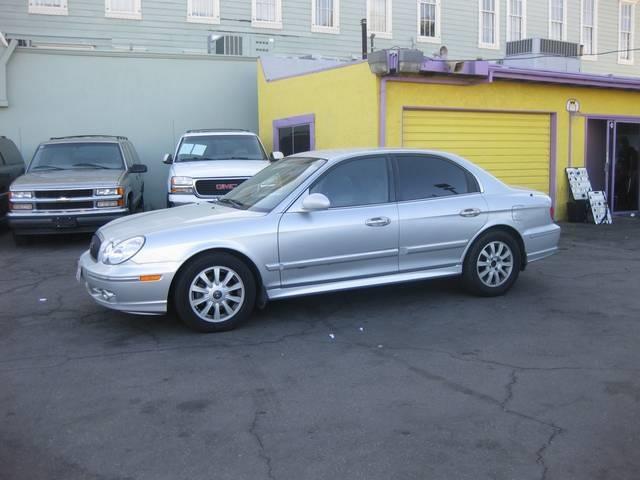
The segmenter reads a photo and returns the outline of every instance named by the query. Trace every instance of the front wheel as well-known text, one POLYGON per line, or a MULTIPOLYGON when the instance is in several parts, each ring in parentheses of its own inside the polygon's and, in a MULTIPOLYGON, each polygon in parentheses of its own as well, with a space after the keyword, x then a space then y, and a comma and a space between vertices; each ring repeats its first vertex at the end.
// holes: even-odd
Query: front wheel
POLYGON ((256 283, 252 273, 245 263, 233 256, 225 253, 204 254, 192 262, 179 274, 173 298, 175 309, 181 320, 192 329, 202 332, 215 332, 233 329, 250 316, 255 305, 256 283))
POLYGON ((498 231, 485 233, 473 244, 466 257, 463 268, 463 280, 468 290, 475 294, 482 296, 497 296, 505 294, 514 284, 520 272, 521 260, 520 248, 513 236, 505 232, 498 231))

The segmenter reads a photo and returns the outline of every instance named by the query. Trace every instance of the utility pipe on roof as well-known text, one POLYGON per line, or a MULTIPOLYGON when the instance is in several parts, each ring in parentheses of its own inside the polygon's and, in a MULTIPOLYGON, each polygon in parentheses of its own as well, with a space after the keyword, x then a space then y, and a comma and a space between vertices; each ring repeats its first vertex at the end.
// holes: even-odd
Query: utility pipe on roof
POLYGON ((8 45, 4 50, 0 56, 0 107, 8 107, 7 84, 7 65, 18 43, 17 39, 11 39, 8 45))

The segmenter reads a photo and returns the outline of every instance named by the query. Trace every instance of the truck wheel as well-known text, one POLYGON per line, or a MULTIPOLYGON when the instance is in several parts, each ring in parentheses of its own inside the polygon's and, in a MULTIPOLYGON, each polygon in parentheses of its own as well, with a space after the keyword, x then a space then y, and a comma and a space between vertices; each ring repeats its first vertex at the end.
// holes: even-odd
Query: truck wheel
POLYGON ((208 253, 196 258, 179 273, 174 291, 173 300, 176 312, 181 320, 189 327, 200 332, 216 332, 230 330, 249 318, 254 308, 256 295, 256 282, 252 272, 244 262, 227 253, 208 253))

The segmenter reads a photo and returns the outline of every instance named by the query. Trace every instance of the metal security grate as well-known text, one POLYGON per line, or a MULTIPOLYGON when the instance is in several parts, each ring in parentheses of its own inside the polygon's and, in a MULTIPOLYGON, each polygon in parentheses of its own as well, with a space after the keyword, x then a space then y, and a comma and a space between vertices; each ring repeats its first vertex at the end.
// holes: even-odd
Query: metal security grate
POLYGON ((70 198, 93 197, 93 190, 89 189, 83 190, 62 190, 40 191, 35 191, 35 198, 40 199, 53 199, 70 198))
POLYGON ((228 55, 239 56, 243 55, 243 37, 235 35, 225 35, 216 41, 216 54, 221 55, 228 55))

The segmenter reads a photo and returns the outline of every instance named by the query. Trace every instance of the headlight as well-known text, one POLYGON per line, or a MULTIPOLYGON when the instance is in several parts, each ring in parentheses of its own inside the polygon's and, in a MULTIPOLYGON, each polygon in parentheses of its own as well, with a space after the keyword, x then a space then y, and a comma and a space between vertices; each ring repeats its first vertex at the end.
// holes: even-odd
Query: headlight
POLYGON ((95 190, 95 195, 98 196, 117 196, 115 195, 122 196, 123 194, 123 188, 121 187, 114 187, 112 188, 99 188, 95 190))
POLYGON ((11 191, 10 194, 10 198, 18 200, 23 199, 32 199, 33 197, 33 192, 29 191, 11 191))
POLYGON ((193 180, 191 177, 179 176, 172 176, 171 179, 171 193, 176 194, 193 194, 193 180))
POLYGON ((115 265, 123 263, 137 254, 142 248, 145 242, 145 237, 139 236, 116 242, 111 242, 107 244, 102 253, 101 258, 102 263, 109 265, 115 265))

